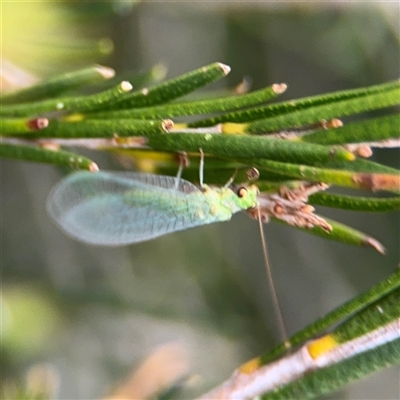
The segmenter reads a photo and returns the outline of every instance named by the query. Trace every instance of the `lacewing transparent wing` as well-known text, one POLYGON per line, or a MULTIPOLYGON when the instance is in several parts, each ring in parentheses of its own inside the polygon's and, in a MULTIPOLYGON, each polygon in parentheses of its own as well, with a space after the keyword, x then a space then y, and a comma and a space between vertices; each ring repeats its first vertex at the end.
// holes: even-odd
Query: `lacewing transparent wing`
POLYGON ((78 172, 63 179, 50 193, 47 203, 47 210, 49 214, 66 233, 77 240, 95 245, 119 246, 144 241, 169 233, 214 222, 229 220, 234 212, 255 206, 257 199, 257 189, 251 186, 239 195, 227 188, 212 188, 205 186, 203 191, 185 180, 167 176, 124 172, 78 172))

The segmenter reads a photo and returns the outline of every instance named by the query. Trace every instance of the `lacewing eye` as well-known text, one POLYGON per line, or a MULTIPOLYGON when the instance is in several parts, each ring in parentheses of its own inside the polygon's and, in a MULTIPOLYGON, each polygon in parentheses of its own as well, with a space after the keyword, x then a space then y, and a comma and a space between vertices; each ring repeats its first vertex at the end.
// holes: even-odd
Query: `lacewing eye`
POLYGON ((248 192, 247 188, 243 187, 242 187, 238 190, 237 194, 239 198, 242 198, 246 196, 248 192))

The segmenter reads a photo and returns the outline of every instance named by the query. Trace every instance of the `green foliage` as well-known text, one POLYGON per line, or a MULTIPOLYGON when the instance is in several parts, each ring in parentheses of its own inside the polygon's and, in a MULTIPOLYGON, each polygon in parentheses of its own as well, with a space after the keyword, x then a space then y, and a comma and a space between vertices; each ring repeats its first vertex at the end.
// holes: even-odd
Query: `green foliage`
MULTIPOLYGON (((294 100, 286 101, 270 105, 229 113, 206 120, 202 120, 189 124, 193 127, 209 126, 223 122, 237 122, 244 123, 257 120, 282 116, 300 111, 304 111, 311 108, 311 112, 304 114, 302 113, 300 118, 304 121, 316 121, 348 114, 343 114, 339 115, 339 112, 346 113, 346 107, 349 100, 355 100, 354 104, 363 109, 362 101, 356 101, 365 99, 371 96, 384 94, 393 90, 398 90, 399 82, 395 81, 380 85, 376 85, 365 88, 336 92, 294 100), (323 115, 319 114, 321 116, 316 115, 316 119, 310 117, 310 115, 317 114, 313 110, 317 107, 323 106, 327 108, 322 110, 323 115), (331 116, 327 116, 326 112, 330 112, 331 116)), ((268 131, 272 130, 277 128, 269 126, 268 131)), ((283 122, 284 127, 289 127, 288 123, 283 122)), ((379 108, 378 102, 375 102, 376 108, 379 108)), ((363 108, 364 111, 369 108, 363 108)))
POLYGON ((309 143, 330 144, 341 145, 339 144, 369 142, 387 140, 396 138, 399 134, 400 118, 400 114, 395 114, 386 116, 348 124, 333 130, 319 130, 303 137, 302 140, 309 143))
POLYGON ((332 393, 345 386, 370 374, 400 363, 400 339, 387 343, 375 349, 357 355, 333 366, 318 370, 311 374, 303 377, 302 379, 277 390, 273 393, 262 396, 263 400, 300 398, 305 399, 317 398, 322 395, 332 393))
POLYGON ((216 98, 193 101, 189 101, 151 107, 134 108, 118 111, 107 111, 94 113, 89 117, 94 118, 125 118, 152 119, 177 116, 184 116, 204 114, 208 114, 216 112, 222 112, 233 109, 238 109, 248 107, 271 100, 286 89, 286 85, 272 85, 272 86, 247 94, 239 96, 235 95, 216 98))
POLYGON ((45 81, 40 82, 30 87, 14 92, 2 93, 2 104, 11 104, 24 103, 58 96, 65 92, 71 91, 77 88, 88 85, 102 82, 103 80, 114 76, 114 72, 112 69, 99 66, 93 66, 74 72, 67 73, 60 76, 56 76, 45 81))
MULTIPOLYGON (((311 337, 315 337, 325 331, 331 326, 336 324, 350 315, 357 315, 360 311, 369 307, 400 287, 400 270, 396 270, 390 277, 376 285, 367 291, 345 303, 339 307, 297 333, 288 340, 293 348, 311 337)), ((285 354, 286 348, 282 345, 280 345, 261 357, 261 364, 266 364, 272 360, 285 354)))
POLYGON ((256 396, 265 399, 313 398, 336 390, 349 383, 378 370, 400 362, 399 342, 400 338, 400 310, 398 306, 400 293, 400 276, 398 270, 388 279, 320 319, 292 337, 269 353, 250 361, 242 366, 224 383, 201 398, 252 398, 256 396), (322 335, 321 337, 314 338, 316 334, 322 335))
MULTIPOLYGON (((343 224, 316 216, 311 225, 302 217, 314 214, 306 206, 316 205, 364 212, 386 212, 400 209, 400 199, 393 194, 400 190, 399 173, 396 169, 363 159, 372 153, 371 147, 398 147, 400 115, 392 110, 400 103, 399 81, 368 87, 271 104, 264 104, 284 91, 286 85, 274 85, 252 93, 192 101, 180 98, 223 77, 229 72, 229 67, 215 63, 149 88, 133 88, 128 82, 123 82, 94 94, 62 96, 66 93, 113 77, 108 68, 94 67, 56 77, 30 88, 3 97, 0 155, 6 158, 47 163, 77 169, 98 170, 97 164, 89 158, 69 151, 68 147, 77 146, 113 153, 119 157, 146 160, 154 172, 175 174, 177 169, 176 154, 188 153, 192 164, 183 171, 183 176, 193 180, 198 176, 198 155, 201 148, 206 155, 205 174, 207 184, 221 184, 236 171, 236 182, 247 182, 246 170, 255 166, 259 172, 258 184, 263 196, 282 208, 260 211, 268 216, 325 238, 359 246, 369 246, 380 252, 384 251, 383 246, 370 236, 343 224), (352 196, 336 193, 307 192, 309 185, 321 184, 360 190, 392 192, 390 197, 352 196), (364 113, 385 108, 385 115, 372 118, 366 115, 343 126, 336 118, 364 113), (292 220, 279 218, 287 211, 281 204, 302 201, 292 220), (171 122, 170 117, 191 117, 190 122, 171 122), (208 119, 202 115, 220 113, 208 119), (318 226, 318 218, 326 223, 318 226), (282 194, 282 187, 290 193, 282 194)), ((367 294, 348 303, 290 339, 292 347, 304 342, 351 313, 355 315, 333 333, 345 341, 354 337, 353 326, 362 327, 363 335, 386 324, 374 311, 378 307, 384 307, 391 319, 398 318, 398 273, 367 294)), ((398 352, 392 351, 397 342, 389 343, 328 368, 318 377, 319 371, 273 394, 285 398, 301 393, 301 397, 310 397, 331 391, 352 380, 399 360, 398 352), (355 373, 357 363, 363 363, 364 368, 355 373), (332 385, 331 373, 336 377, 332 385)), ((282 345, 261 359, 263 365, 283 353, 282 345)))
MULTIPOLYGON (((197 153, 201 148, 206 156, 206 169, 213 168, 213 173, 208 176, 207 183, 221 183, 217 177, 227 169, 243 171, 252 167, 258 168, 260 173, 258 183, 261 189, 272 184, 284 186, 286 181, 308 181, 358 189, 398 191, 400 181, 398 171, 366 160, 359 156, 370 144, 397 146, 399 115, 395 113, 373 119, 368 118, 342 126, 341 122, 333 118, 398 105, 400 97, 399 81, 373 86, 250 108, 274 98, 286 89, 286 84, 274 85, 253 93, 193 101, 180 101, 176 99, 225 76, 230 69, 222 64, 214 63, 165 82, 131 92, 132 86, 125 81, 96 94, 65 97, 54 97, 70 89, 100 80, 113 78, 112 71, 103 67, 94 67, 56 77, 28 89, 6 96, 6 104, 2 108, 3 121, 1 152, 3 157, 65 165, 75 168, 96 170, 96 164, 85 157, 64 151, 52 151, 54 146, 76 144, 86 147, 118 152, 123 148, 136 148, 152 161, 157 172, 157 158, 149 149, 162 153, 197 153), (220 111, 220 116, 195 122, 174 124, 168 119, 172 116, 190 116, 220 111), (223 160, 216 167, 212 167, 214 160, 223 160), (276 135, 265 135, 265 132, 276 132, 276 135), (32 99, 44 99, 21 103, 32 99)), ((323 195, 316 193, 311 203, 337 208, 358 209, 357 204, 365 211, 388 210, 398 209, 399 205, 397 198, 375 201, 335 194, 323 195)), ((376 249, 383 248, 367 236, 345 225, 333 222, 330 233, 325 227, 291 224, 328 238, 351 244, 370 245, 376 249)), ((167 163, 173 171, 175 162, 171 159, 167 163)), ((123 150, 126 157, 130 150, 123 150)))
MULTIPOLYGON (((293 347, 316 335, 320 334, 328 328, 342 320, 342 321, 328 336, 334 337, 337 345, 343 344, 359 337, 368 337, 377 329, 387 326, 391 322, 400 323, 400 310, 399 306, 400 286, 400 270, 399 269, 386 280, 373 287, 368 291, 346 303, 296 334, 289 341, 293 347)), ((264 396, 263 399, 314 398, 323 394, 330 393, 349 383, 383 368, 400 363, 400 340, 398 335, 391 341, 380 343, 368 350, 357 353, 329 367, 317 369, 313 372, 264 396)), ((261 365, 267 364, 277 357, 285 355, 285 347, 281 345, 259 359, 261 365)))

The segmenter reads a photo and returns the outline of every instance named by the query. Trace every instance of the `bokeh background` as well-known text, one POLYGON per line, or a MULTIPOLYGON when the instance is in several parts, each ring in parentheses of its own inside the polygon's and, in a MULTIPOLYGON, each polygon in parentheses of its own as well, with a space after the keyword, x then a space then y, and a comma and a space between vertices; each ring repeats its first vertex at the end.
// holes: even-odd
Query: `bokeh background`
MULTIPOLYGON (((181 389, 163 393, 164 398, 192 398, 225 379, 241 363, 270 349, 281 340, 269 294, 257 223, 242 215, 235 216, 232 221, 173 234, 149 242, 116 249, 90 247, 73 241, 60 232, 45 214, 45 199, 51 188, 62 176, 63 172, 52 166, 1 160, 1 207, 2 379, 10 394, 13 384, 33 388, 43 385, 53 398, 66 399, 105 398, 119 392, 137 399, 160 388, 165 391, 178 380, 181 389)), ((232 88, 245 76, 251 77, 254 90, 275 83, 285 82, 289 87, 283 99, 293 98, 385 82, 399 77, 399 4, 395 2, 372 2, 367 5, 338 2, 203 2, 187 1, 165 2, 22 2, 2 2, 2 43, 3 81, 7 69, 21 68, 31 81, 98 62, 112 67, 125 76, 144 71, 161 62, 167 67, 169 78, 216 61, 231 65, 232 71, 228 78, 206 89, 211 91, 232 88)), ((347 300, 388 276, 397 267, 399 256, 399 213, 367 214, 321 209, 322 213, 369 233, 383 243, 388 250, 385 257, 370 249, 358 248, 323 240, 280 225, 270 224, 265 229, 276 284, 288 333, 292 334, 347 300)), ((390 368, 327 398, 332 399, 390 399, 399 397, 399 368, 390 368)), ((374 160, 399 167, 398 150, 375 151, 374 160)), ((116 161, 102 154, 90 154, 102 168, 117 168, 116 161)))

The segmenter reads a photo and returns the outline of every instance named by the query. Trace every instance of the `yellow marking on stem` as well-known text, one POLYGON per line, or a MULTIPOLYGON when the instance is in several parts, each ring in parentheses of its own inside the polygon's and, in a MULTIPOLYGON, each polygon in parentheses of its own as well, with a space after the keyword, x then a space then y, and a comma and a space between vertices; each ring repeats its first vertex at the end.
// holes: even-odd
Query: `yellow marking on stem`
MULTIPOLYGON (((126 159, 131 159, 136 168, 142 172, 151 173, 155 173, 159 167, 168 166, 172 164, 176 163, 176 157, 174 154, 158 152, 154 151, 146 151, 146 152, 129 149, 123 149, 119 148, 113 152, 128 158, 126 159)), ((118 141, 121 139, 119 137, 118 141)))
POLYGON ((259 357, 252 359, 244 364, 239 368, 239 370, 241 373, 248 374, 252 373, 259 368, 261 364, 260 359, 259 357))
POLYGON ((308 345, 308 349, 310 356, 314 359, 318 358, 319 357, 334 348, 339 344, 333 336, 334 335, 327 335, 315 340, 311 343, 308 345))
POLYGON ((174 123, 174 129, 177 130, 183 130, 188 128, 188 124, 184 123, 174 123))
POLYGON ((72 122, 77 122, 81 121, 85 119, 84 115, 79 113, 75 113, 66 116, 62 118, 63 121, 72 122))
POLYGON ((249 124, 233 123, 222 123, 221 126, 222 133, 227 134, 244 134, 247 132, 245 131, 248 125, 249 124))
POLYGON ((353 161, 357 158, 356 157, 353 153, 349 152, 347 152, 346 157, 348 161, 353 161))

